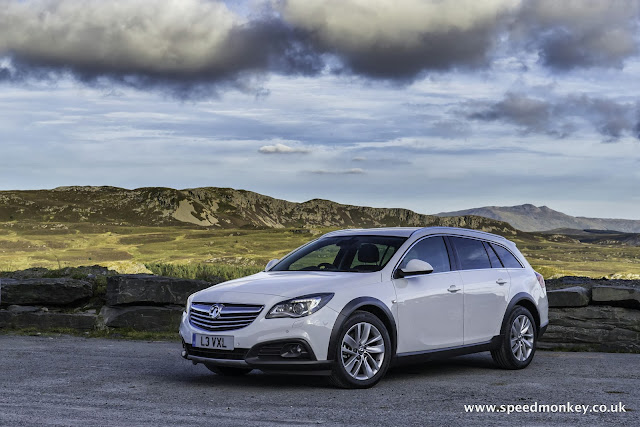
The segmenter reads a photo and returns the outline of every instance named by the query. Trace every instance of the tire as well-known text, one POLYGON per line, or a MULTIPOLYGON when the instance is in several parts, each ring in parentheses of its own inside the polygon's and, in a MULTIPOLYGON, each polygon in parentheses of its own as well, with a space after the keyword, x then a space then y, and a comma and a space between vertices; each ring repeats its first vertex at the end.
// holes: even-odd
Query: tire
POLYGON ((502 333, 502 342, 499 348, 490 352, 494 360, 501 368, 513 370, 526 368, 531 362, 534 356, 537 344, 537 328, 533 317, 529 310, 521 306, 516 306, 509 316, 508 320, 502 333))
POLYGON ((214 365, 205 363, 205 366, 212 372, 218 375, 223 376, 239 376, 246 375, 254 369, 249 368, 240 368, 214 365))
POLYGON ((386 373, 390 365, 392 353, 390 336, 384 324, 377 316, 365 311, 355 311, 341 327, 340 331, 332 348, 334 348, 332 370, 329 380, 335 386, 342 388, 368 388, 376 385, 386 373))

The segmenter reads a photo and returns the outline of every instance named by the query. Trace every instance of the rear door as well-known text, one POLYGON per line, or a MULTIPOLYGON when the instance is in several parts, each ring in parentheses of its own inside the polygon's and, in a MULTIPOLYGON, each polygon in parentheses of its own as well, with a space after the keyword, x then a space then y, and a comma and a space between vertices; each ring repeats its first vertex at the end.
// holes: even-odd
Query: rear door
POLYGON ((454 236, 450 236, 449 239, 455 249, 460 274, 464 287, 464 345, 484 342, 499 334, 501 325, 508 301, 510 282, 510 277, 507 270, 503 267, 495 253, 488 244, 478 239, 454 236))

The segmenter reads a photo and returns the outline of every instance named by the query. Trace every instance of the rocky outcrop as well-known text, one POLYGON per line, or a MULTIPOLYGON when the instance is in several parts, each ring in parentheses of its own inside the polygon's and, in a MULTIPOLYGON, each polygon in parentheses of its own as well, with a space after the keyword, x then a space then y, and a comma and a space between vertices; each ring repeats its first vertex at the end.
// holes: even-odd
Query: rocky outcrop
POLYGON ((69 278, 31 278, 27 279, 1 279, 1 295, 0 302, 4 304, 27 305, 37 305, 39 304, 61 306, 70 305, 89 298, 93 295, 92 285, 88 281, 77 280, 69 278))
POLYGON ((542 349, 558 349, 582 351, 627 352, 640 352, 640 310, 606 306, 590 306, 579 308, 556 308, 549 311, 549 326, 538 347, 542 349))
POLYGON ((172 225, 183 225, 235 229, 245 227, 256 228, 345 227, 415 226, 419 227, 439 225, 473 228, 513 236, 519 232, 505 222, 470 215, 446 218, 421 214, 402 208, 375 208, 340 204, 327 200, 314 199, 303 203, 298 203, 277 199, 249 191, 212 187, 178 190, 167 188, 142 188, 133 190, 111 187, 60 187, 53 190, 21 191, 0 191, 0 205, 7 207, 0 210, 0 221, 17 221, 49 219, 45 227, 64 227, 66 223, 86 222, 95 224, 172 225))
POLYGON ((590 290, 586 288, 578 286, 568 288, 555 290, 550 290, 547 292, 549 307, 584 307, 588 305, 591 299, 590 290))
POLYGON ((156 305, 184 305, 189 295, 193 293, 211 286, 222 281, 220 278, 217 282, 212 283, 200 280, 179 279, 167 277, 139 274, 141 275, 117 275, 108 278, 106 294, 106 305, 113 306, 132 304, 141 305, 149 304, 156 305))
POLYGON ((112 307, 104 306, 101 311, 100 314, 104 326, 114 328, 128 328, 143 331, 171 331, 176 332, 178 329, 183 309, 179 307, 130 306, 124 307, 112 307))

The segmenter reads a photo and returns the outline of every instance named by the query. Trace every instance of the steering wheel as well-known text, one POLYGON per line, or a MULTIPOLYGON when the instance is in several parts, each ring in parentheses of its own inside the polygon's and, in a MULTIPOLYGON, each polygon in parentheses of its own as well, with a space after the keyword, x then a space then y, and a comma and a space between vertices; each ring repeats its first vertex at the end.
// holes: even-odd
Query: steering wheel
POLYGON ((324 263, 320 263, 317 267, 322 269, 323 267, 325 270, 328 269, 334 270, 336 269, 335 265, 334 265, 330 263, 322 262, 324 263))

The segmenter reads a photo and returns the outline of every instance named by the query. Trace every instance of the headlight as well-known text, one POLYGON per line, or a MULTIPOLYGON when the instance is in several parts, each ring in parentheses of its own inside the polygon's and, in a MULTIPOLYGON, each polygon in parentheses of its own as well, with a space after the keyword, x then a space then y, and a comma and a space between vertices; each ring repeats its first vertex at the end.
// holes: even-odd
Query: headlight
POLYGON ((192 303, 195 296, 195 293, 189 296, 187 300, 185 309, 185 313, 189 314, 191 306, 192 303))
POLYGON ((332 292, 328 294, 317 294, 304 296, 281 302, 275 305, 266 316, 266 318, 297 318, 307 316, 317 311, 329 302, 334 295, 332 292))

